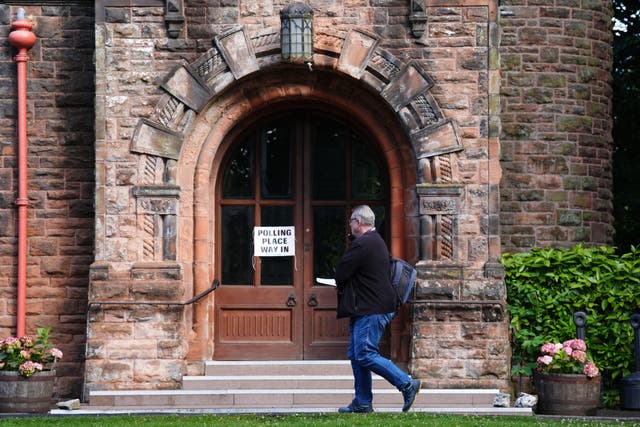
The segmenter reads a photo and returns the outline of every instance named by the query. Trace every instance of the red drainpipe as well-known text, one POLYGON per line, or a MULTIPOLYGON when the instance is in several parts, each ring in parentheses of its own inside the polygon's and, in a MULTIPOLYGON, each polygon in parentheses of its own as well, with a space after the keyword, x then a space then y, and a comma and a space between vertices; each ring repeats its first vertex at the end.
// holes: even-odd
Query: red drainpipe
POLYGON ((24 9, 18 9, 16 19, 11 25, 13 30, 9 35, 9 42, 18 50, 18 54, 13 58, 17 65, 18 96, 18 197, 15 202, 18 208, 18 247, 17 322, 17 337, 25 336, 26 302, 26 269, 27 247, 27 207, 28 203, 27 190, 27 134, 26 130, 27 122, 26 117, 27 113, 26 104, 26 64, 28 60, 27 50, 35 44, 36 38, 35 34, 31 32, 32 24, 24 18, 24 9))

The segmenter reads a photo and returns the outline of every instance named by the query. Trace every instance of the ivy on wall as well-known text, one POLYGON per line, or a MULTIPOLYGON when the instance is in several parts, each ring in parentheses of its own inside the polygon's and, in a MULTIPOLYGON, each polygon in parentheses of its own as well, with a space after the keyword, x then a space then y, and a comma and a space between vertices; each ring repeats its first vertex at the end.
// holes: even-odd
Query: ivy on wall
POLYGON ((633 330, 629 322, 631 314, 640 312, 640 248, 632 247, 630 252, 618 256, 614 247, 586 247, 578 245, 570 249, 536 248, 529 252, 503 255, 501 259, 506 271, 507 298, 510 321, 512 352, 512 375, 522 375, 531 376, 542 344, 550 341, 564 341, 575 337, 576 329, 572 316, 577 310, 587 314, 586 333, 586 343, 591 355, 602 373, 606 404, 610 407, 615 400, 621 378, 634 371, 633 330))

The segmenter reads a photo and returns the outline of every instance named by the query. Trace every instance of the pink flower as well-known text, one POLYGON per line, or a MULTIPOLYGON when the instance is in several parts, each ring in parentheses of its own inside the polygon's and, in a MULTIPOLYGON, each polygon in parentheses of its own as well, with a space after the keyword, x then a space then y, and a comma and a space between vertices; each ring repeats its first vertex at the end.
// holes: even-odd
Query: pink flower
POLYGON ((5 344, 9 345, 14 344, 19 342, 18 338, 14 337, 8 337, 2 342, 5 344))
POLYGON ((583 369, 583 373, 589 377, 592 378, 598 375, 599 371, 595 364, 592 362, 587 362, 584 367, 583 369))
POLYGON ((33 346, 34 342, 33 341, 33 337, 27 335, 20 337, 20 341, 25 347, 29 347, 33 346))
POLYGON ((542 344, 541 351, 544 355, 545 354, 553 355, 557 353, 558 350, 555 344, 553 343, 547 343, 543 345, 542 344))
POLYGON ((545 355, 545 356, 538 357, 537 362, 541 365, 548 365, 553 361, 553 357, 549 355, 545 355))
POLYGON ((15 337, 7 337, 2 343, 1 348, 8 351, 14 351, 22 347, 21 346, 19 339, 15 337))
POLYGON ((62 351, 57 348, 53 348, 49 350, 49 352, 53 357, 57 359, 61 359, 63 356, 63 355, 62 351))
POLYGON ((574 350, 572 354, 573 359, 574 359, 580 362, 580 363, 584 363, 586 361, 587 357, 587 353, 581 350, 574 350))
POLYGON ((60 350, 48 343, 50 328, 37 328, 37 335, 25 335, 19 338, 10 336, 0 340, 0 370, 17 371, 23 376, 28 378, 45 369, 45 365, 49 370, 58 359, 62 358, 63 354, 60 350))
POLYGON ((579 339, 572 339, 564 342, 562 343, 563 347, 569 347, 573 350, 577 350, 584 351, 586 350, 586 344, 583 340, 579 339))
POLYGON ((573 339, 558 343, 546 343, 541 346, 541 355, 537 359, 538 371, 548 373, 573 373, 582 371, 587 376, 592 377, 599 374, 599 370, 587 354, 585 341, 580 339, 573 339))
POLYGON ((20 374, 28 378, 38 371, 42 371, 43 367, 40 363, 38 363, 30 361, 25 362, 19 366, 18 370, 19 370, 20 374))

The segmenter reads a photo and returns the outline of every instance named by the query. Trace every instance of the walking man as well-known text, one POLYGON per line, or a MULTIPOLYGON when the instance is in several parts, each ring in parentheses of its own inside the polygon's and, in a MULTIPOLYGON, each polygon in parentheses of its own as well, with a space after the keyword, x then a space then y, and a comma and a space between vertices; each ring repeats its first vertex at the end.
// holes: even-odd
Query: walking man
POLYGON ((375 228, 375 214, 368 205, 354 207, 350 217, 349 224, 354 239, 336 267, 336 278, 338 297, 337 318, 350 317, 350 340, 348 350, 354 377, 355 397, 348 406, 339 408, 339 413, 373 413, 372 372, 382 377, 395 386, 402 394, 404 399, 403 412, 407 412, 411 407, 420 389, 420 380, 412 378, 379 353, 379 342, 386 327, 394 316, 396 308, 396 294, 390 282, 390 254, 384 241, 375 228))

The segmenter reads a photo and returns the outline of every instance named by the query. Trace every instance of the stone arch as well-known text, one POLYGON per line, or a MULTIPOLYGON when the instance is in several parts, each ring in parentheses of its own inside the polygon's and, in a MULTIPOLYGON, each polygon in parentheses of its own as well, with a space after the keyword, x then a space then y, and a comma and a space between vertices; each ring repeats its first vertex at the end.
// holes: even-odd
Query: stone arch
MULTIPOLYGON (((150 118, 140 120, 132 138, 131 151, 140 155, 138 184, 134 190, 144 251, 143 261, 176 260, 185 264, 185 293, 196 294, 206 289, 213 277, 211 258, 214 248, 212 233, 214 213, 210 190, 214 184, 216 167, 224 150, 225 136, 233 132, 237 122, 278 102, 312 102, 317 106, 333 106, 367 128, 381 147, 389 165, 392 195, 391 207, 392 217, 397 218, 392 226, 392 252, 410 259, 434 259, 434 250, 446 258, 454 258, 455 212, 461 193, 451 153, 463 150, 455 122, 444 117, 434 98, 428 93, 434 82, 417 61, 403 62, 379 46, 380 38, 365 31, 353 29, 343 36, 322 34, 314 40, 314 64, 283 66, 280 57, 279 30, 273 27, 250 36, 240 27, 234 27, 215 38, 215 46, 192 64, 182 63, 161 84, 164 93, 150 118), (451 184, 425 191, 419 185, 429 183, 451 184), (438 245, 424 243, 425 230, 431 241, 439 231, 438 245), (433 225, 436 216, 440 226, 433 225)), ((210 322, 211 308, 206 303, 195 306, 190 358, 206 357, 211 346, 210 322)))
MULTIPOLYGON (((379 46, 379 37, 355 28, 343 38, 325 35, 316 39, 314 45, 315 50, 314 63, 308 66, 332 69, 358 80, 366 87, 381 96, 395 112, 402 124, 414 150, 422 182, 438 181, 451 182, 454 178, 433 161, 436 156, 462 150, 455 122, 445 119, 435 100, 428 92, 434 81, 417 61, 403 62, 379 46)), ((156 107, 152 118, 140 120, 132 139, 131 151, 168 159, 177 159, 180 153, 183 137, 197 116, 207 104, 237 81, 257 71, 280 65, 279 34, 277 29, 271 28, 249 38, 242 27, 235 27, 215 38, 216 45, 191 64, 183 63, 172 72, 160 86, 166 92, 156 107)), ((142 175, 144 181, 153 181, 158 174, 156 170, 150 171, 142 175)))

